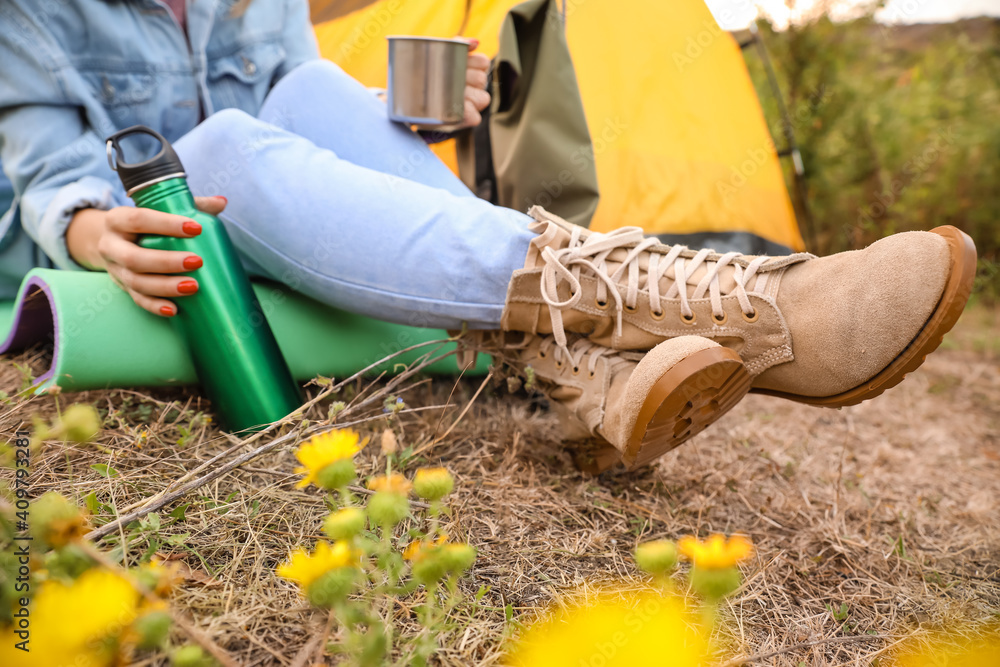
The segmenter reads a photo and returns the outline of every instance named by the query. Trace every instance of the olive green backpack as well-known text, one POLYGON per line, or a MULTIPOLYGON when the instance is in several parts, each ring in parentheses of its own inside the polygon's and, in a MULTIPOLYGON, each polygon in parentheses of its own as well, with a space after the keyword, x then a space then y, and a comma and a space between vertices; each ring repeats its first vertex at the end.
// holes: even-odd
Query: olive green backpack
POLYGON ((461 178, 478 196, 500 205, 523 211, 537 204, 574 223, 587 226, 597 206, 599 196, 593 149, 565 33, 565 14, 554 0, 530 0, 511 8, 501 27, 498 52, 492 64, 488 87, 492 98, 479 127, 458 137, 457 152, 461 178))

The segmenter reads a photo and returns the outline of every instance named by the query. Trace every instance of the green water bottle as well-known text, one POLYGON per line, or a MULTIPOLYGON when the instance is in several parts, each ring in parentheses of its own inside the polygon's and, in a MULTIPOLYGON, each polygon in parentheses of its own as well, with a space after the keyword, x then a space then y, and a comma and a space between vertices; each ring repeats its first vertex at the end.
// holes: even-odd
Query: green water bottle
POLYGON ((225 428, 234 431, 254 431, 282 418, 300 406, 301 396, 228 234, 219 219, 196 209, 181 162, 170 144, 159 134, 146 126, 134 126, 115 133, 107 139, 108 156, 112 169, 116 170, 127 193, 138 206, 187 217, 201 224, 202 234, 191 238, 151 235, 143 235, 137 242, 145 248, 196 253, 203 259, 203 267, 181 274, 197 279, 199 287, 195 294, 175 297, 178 309, 171 321, 185 342, 200 382, 225 428), (152 158, 133 164, 126 163, 120 143, 121 138, 137 134, 149 135, 159 141, 160 149, 152 158))

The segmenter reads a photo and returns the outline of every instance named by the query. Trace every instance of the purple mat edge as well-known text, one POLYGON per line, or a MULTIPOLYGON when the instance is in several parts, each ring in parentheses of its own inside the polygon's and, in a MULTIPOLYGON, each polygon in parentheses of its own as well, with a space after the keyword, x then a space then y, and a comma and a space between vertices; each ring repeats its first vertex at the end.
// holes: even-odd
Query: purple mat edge
POLYGON ((59 326, 54 297, 48 284, 38 276, 32 276, 24 284, 15 305, 13 318, 8 336, 0 345, 0 354, 15 351, 40 341, 49 340, 53 341, 53 356, 49 369, 35 380, 38 384, 53 377, 58 364, 60 350, 58 343, 59 326), (39 292, 44 294, 46 308, 31 302, 39 292))

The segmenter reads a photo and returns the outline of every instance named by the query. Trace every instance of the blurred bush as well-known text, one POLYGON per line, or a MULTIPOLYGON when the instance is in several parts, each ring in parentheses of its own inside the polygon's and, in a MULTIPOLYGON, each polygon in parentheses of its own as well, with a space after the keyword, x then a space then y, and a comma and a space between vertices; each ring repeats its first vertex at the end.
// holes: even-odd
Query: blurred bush
MULTIPOLYGON (((862 247, 890 233, 952 224, 969 233, 976 243, 981 261, 976 294, 990 303, 1000 300, 1000 54, 1000 20, 989 18, 968 19, 948 24, 880 25, 869 15, 848 22, 834 22, 822 14, 779 33, 763 20, 758 26, 773 61, 805 165, 804 190, 814 229, 810 239, 806 224, 801 225, 811 252, 823 254, 862 247)), ((751 49, 746 58, 776 144, 782 146, 782 121, 761 61, 751 49)), ((790 192, 795 193, 790 160, 783 160, 790 192)), ((800 222, 804 220, 801 201, 796 201, 800 222)))

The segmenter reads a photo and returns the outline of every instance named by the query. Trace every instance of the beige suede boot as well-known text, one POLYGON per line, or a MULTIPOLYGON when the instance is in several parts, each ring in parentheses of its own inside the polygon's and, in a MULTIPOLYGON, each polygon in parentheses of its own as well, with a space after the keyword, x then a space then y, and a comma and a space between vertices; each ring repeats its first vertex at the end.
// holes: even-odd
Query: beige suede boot
MULTIPOLYGON (((650 462, 702 431, 736 404, 749 391, 750 379, 738 354, 707 339, 693 336, 678 337, 657 345, 646 353, 617 352, 574 335, 570 335, 567 347, 560 347, 552 336, 496 332, 474 332, 467 335, 467 345, 490 354, 512 367, 549 398, 560 415, 565 440, 577 440, 598 437, 613 445, 616 458, 632 469, 650 462)), ((617 461, 600 461, 596 468, 603 469, 617 461)))
POLYGON ((777 257, 757 257, 663 245, 631 226, 606 234, 590 232, 536 207, 528 211, 536 221, 531 228, 539 234, 530 247, 524 268, 515 272, 509 285, 502 329, 552 335, 562 344, 568 331, 586 335, 591 342, 622 350, 648 350, 667 339, 688 334, 709 337, 739 353, 753 378, 752 390, 831 408, 854 404, 883 393, 920 365, 957 321, 971 292, 977 257, 972 239, 950 225, 927 232, 905 232, 881 240, 866 249, 819 258, 803 253, 777 257))

